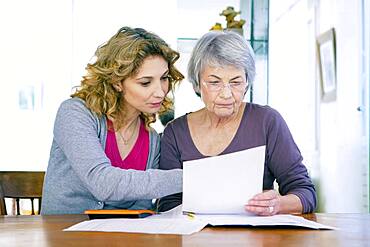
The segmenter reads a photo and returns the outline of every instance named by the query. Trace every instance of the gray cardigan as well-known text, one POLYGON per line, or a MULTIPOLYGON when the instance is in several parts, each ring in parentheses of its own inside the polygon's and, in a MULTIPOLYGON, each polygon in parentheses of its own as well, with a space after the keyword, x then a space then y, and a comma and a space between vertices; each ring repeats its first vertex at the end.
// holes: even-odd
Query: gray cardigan
POLYGON ((55 120, 54 133, 49 162, 44 182, 41 214, 75 214, 82 213, 87 209, 111 209, 115 208, 138 209, 144 209, 153 208, 152 199, 182 191, 182 171, 178 169, 167 171, 152 169, 158 167, 160 147, 158 134, 151 128, 150 135, 150 145, 146 171, 126 170, 112 166, 109 159, 104 152, 107 134, 106 117, 100 118, 86 107, 83 101, 77 98, 73 98, 65 101, 61 104, 55 120))

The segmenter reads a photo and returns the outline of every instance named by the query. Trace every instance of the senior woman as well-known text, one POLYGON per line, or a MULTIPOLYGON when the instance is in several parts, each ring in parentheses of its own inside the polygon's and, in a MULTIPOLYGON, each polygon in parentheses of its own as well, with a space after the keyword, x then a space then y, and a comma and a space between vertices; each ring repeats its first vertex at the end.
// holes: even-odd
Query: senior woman
MULTIPOLYGON (((196 94, 200 96, 205 105, 202 109, 185 115, 168 124, 164 131, 161 143, 160 169, 167 169, 181 168, 184 161, 230 153, 266 145, 263 182, 263 191, 252 198, 246 198, 245 210, 258 215, 270 215, 288 213, 310 213, 316 208, 316 196, 315 189, 302 162, 303 159, 283 118, 277 111, 268 106, 263 106, 242 101, 255 76, 255 64, 253 51, 243 37, 236 33, 225 31, 213 31, 204 35, 197 43, 192 53, 188 67, 188 75, 196 94), (279 186, 279 193, 273 189, 273 183, 276 179, 279 186)), ((182 195, 178 193, 162 198, 159 203, 159 210, 166 211, 180 204, 182 195)))

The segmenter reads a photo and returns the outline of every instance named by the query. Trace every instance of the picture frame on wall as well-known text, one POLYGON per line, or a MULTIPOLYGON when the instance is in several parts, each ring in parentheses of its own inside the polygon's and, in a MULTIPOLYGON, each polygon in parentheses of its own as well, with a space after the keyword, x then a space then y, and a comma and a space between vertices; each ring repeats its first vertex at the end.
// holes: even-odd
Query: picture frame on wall
POLYGON ((318 56, 320 72, 322 95, 322 100, 327 102, 336 100, 337 83, 336 62, 336 45, 335 30, 336 29, 332 28, 317 37, 317 42, 318 56))

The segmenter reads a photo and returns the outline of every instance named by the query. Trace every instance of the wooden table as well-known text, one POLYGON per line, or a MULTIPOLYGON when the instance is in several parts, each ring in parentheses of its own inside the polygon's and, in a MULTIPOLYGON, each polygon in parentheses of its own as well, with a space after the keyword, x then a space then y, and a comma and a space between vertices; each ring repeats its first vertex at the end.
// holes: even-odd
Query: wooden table
POLYGON ((13 246, 120 246, 180 246, 184 247, 191 246, 283 246, 370 246, 370 214, 311 214, 302 216, 308 219, 332 226, 339 227, 341 230, 316 230, 284 228, 227 227, 207 227, 200 232, 189 236, 173 235, 121 233, 87 232, 63 232, 62 229, 66 228, 76 223, 88 219, 83 215, 39 216, 0 216, 0 247, 13 246))

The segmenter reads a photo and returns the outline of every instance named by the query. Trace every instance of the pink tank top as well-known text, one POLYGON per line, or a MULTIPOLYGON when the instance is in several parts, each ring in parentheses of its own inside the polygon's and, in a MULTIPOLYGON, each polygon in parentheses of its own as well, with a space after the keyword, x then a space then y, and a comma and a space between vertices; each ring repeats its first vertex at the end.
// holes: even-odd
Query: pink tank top
POLYGON ((107 120, 108 128, 107 138, 106 143, 105 152, 108 158, 110 159, 112 166, 118 167, 122 169, 146 170, 146 166, 149 152, 149 133, 146 129, 144 125, 143 121, 140 120, 139 134, 135 144, 130 152, 127 157, 123 161, 121 158, 118 147, 112 122, 109 120, 107 120))

